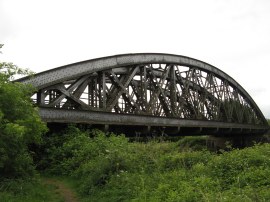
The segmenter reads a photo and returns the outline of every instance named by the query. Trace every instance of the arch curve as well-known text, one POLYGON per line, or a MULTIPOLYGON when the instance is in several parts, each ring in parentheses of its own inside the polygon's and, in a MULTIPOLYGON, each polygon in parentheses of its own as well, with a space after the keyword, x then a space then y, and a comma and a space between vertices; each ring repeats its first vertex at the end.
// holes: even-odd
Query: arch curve
POLYGON ((17 81, 27 84, 32 84, 38 91, 36 95, 37 104, 41 107, 51 108, 88 110, 98 112, 110 112, 121 114, 128 114, 185 119, 216 121, 241 124, 266 126, 267 122, 262 113, 250 95, 231 77, 219 69, 209 64, 196 59, 184 56, 158 53, 140 53, 136 54, 131 54, 117 55, 84 61, 60 67, 39 73, 31 77, 25 77, 17 81))

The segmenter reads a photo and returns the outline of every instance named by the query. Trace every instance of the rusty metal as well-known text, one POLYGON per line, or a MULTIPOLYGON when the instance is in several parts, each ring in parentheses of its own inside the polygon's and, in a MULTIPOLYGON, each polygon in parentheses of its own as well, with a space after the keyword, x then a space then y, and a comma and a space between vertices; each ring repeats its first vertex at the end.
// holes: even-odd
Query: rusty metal
MULTIPOLYGON (((180 121, 178 127, 190 127, 192 126, 180 124, 186 122, 182 120, 194 120, 201 127, 209 128, 209 124, 215 128, 232 128, 236 125, 243 131, 243 129, 256 129, 262 131, 268 130, 268 125, 266 120, 259 108, 247 92, 233 79, 225 73, 213 66, 198 60, 182 56, 163 54, 130 54, 126 55, 120 55, 86 61, 65 66, 36 74, 34 77, 27 77, 17 80, 27 84, 32 84, 38 91, 33 97, 37 105, 43 109, 42 113, 44 120, 54 122, 54 120, 44 113, 46 108, 55 109, 54 113, 60 113, 61 109, 65 114, 67 110, 78 114, 81 109, 84 113, 89 112, 89 117, 95 113, 99 113, 105 116, 116 116, 112 119, 120 120, 123 115, 131 115, 138 119, 143 120, 143 117, 152 117, 151 121, 144 124, 149 126, 153 125, 152 120, 155 120, 156 125, 165 126, 160 119, 153 119, 157 117, 172 118, 180 121), (223 123, 212 125, 209 123, 223 123)), ((122 119, 123 122, 119 121, 110 123, 110 119, 103 118, 107 122, 105 123, 96 120, 96 124, 121 125, 132 125, 132 123, 128 123, 128 119, 122 119)), ((58 116, 57 120, 60 122, 77 122, 72 115, 72 121, 67 121, 68 117, 58 116)), ((84 120, 81 117, 79 122, 87 122, 88 118, 84 120)), ((167 127, 171 126, 167 120, 167 127)), ((95 122, 92 118, 90 122, 95 122)), ((177 127, 176 123, 173 127, 177 127)))

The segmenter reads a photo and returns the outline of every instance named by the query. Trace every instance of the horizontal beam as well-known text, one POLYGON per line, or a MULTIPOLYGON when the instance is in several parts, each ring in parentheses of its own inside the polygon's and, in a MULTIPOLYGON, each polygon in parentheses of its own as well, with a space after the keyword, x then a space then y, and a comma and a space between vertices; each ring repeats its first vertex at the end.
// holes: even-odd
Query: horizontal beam
POLYGON ((148 116, 136 115, 120 114, 104 112, 99 112, 79 110, 71 110, 48 108, 40 108, 39 111, 41 117, 43 121, 48 122, 71 123, 99 124, 108 125, 136 126, 156 126, 160 127, 195 128, 200 128, 204 131, 203 129, 212 129, 210 128, 219 129, 228 129, 233 132, 236 128, 240 131, 248 130, 253 131, 255 130, 255 133, 263 133, 270 129, 266 126, 254 125, 231 123, 220 122, 214 121, 194 120, 182 119, 159 117, 148 116))

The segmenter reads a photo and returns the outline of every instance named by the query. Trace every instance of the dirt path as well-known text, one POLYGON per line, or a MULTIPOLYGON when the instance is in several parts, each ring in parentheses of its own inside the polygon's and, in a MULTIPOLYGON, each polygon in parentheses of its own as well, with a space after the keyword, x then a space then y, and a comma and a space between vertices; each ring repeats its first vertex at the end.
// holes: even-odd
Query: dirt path
POLYGON ((70 188, 66 187, 66 185, 62 182, 58 180, 54 179, 44 179, 45 184, 52 185, 56 187, 56 193, 58 193, 63 197, 65 202, 78 202, 78 200, 75 195, 73 191, 70 188))

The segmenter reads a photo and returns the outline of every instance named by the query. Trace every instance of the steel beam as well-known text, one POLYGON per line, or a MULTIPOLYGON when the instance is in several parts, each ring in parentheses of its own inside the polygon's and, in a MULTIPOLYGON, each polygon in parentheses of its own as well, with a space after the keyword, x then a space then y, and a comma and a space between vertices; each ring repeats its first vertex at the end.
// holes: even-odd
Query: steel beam
POLYGON ((233 79, 225 73, 213 66, 201 61, 188 57, 176 55, 151 53, 147 54, 144 53, 140 54, 133 54, 119 55, 90 60, 72 64, 50 70, 28 77, 16 80, 23 83, 31 84, 38 90, 37 97, 37 105, 55 108, 83 109, 98 113, 98 111, 131 114, 146 114, 151 115, 153 119, 160 118, 155 116, 162 116, 176 118, 189 118, 198 119, 195 121, 205 121, 205 124, 212 119, 216 121, 221 120, 225 123, 230 124, 234 122, 242 123, 246 126, 253 125, 268 128, 268 124, 262 113, 256 104, 246 91, 233 79), (188 69, 181 72, 178 68, 182 66, 188 67, 188 69), (85 89, 87 92, 87 98, 83 98, 85 89), (67 99, 63 104, 63 99, 67 99))
POLYGON ((41 118, 46 122, 80 123, 93 124, 115 125, 138 126, 155 126, 166 127, 189 128, 194 128, 200 129, 200 132, 204 131, 201 129, 209 129, 213 128, 214 130, 221 129, 227 130, 229 131, 238 129, 242 131, 246 129, 255 131, 259 133, 263 133, 267 130, 264 126, 256 125, 252 125, 232 123, 220 122, 212 121, 194 120, 171 118, 136 115, 119 114, 102 112, 100 112, 77 110, 53 109, 54 108, 40 108, 39 111, 41 118))

